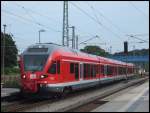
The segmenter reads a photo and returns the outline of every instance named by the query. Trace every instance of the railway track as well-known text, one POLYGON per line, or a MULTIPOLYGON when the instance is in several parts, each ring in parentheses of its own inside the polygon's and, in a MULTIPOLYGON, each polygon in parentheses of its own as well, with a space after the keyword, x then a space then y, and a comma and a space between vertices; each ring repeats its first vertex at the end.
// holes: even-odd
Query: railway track
POLYGON ((2 107, 3 107, 5 112, 18 112, 23 110, 26 109, 32 108, 36 106, 52 102, 57 100, 56 98, 48 97, 50 98, 36 97, 38 96, 34 97, 27 97, 21 98, 23 97, 19 95, 21 94, 16 94, 17 97, 16 98, 14 97, 15 95, 5 98, 7 99, 3 99, 4 105, 2 102, 2 107))
MULTIPOLYGON (((27 111, 30 109, 39 108, 42 106, 47 105, 53 104, 53 103, 61 101, 59 102, 61 103, 63 101, 78 97, 78 96, 85 95, 87 93, 92 92, 98 89, 99 90, 111 89, 111 87, 115 87, 115 85, 122 84, 123 84, 124 81, 120 81, 120 82, 111 83, 111 85, 105 85, 102 87, 91 88, 87 90, 86 89, 81 91, 76 91, 78 92, 69 94, 67 98, 60 99, 58 98, 54 98, 54 97, 49 99, 37 98, 32 99, 32 98, 26 100, 22 100, 5 106, 2 107, 4 107, 4 111, 8 112, 12 112, 27 111), (8 109, 5 109, 6 108, 8 109)), ((120 89, 116 89, 113 91, 105 92, 104 94, 100 95, 99 95, 96 97, 90 99, 85 102, 81 102, 80 104, 69 105, 63 108, 59 108, 56 110, 53 111, 70 111, 87 104, 93 101, 93 102, 97 99, 102 98, 104 97, 112 94, 123 89, 123 87, 120 87, 120 89)), ((142 82, 146 80, 145 78, 143 79, 139 79, 139 82, 142 82)), ((129 86, 125 86, 128 87, 132 84, 127 85, 129 86)), ((136 85, 138 83, 137 81, 136 85)), ((98 101, 97 103, 99 103, 98 101)))

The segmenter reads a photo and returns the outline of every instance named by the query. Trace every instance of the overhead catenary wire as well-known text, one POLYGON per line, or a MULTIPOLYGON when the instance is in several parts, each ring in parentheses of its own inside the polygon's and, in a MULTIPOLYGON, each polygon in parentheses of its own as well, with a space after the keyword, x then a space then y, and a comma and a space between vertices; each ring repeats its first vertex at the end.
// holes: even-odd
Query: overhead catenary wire
MULTIPOLYGON (((22 9, 25 10, 25 11, 30 17, 32 17, 32 19, 36 21, 35 18, 34 19, 32 15, 30 15, 30 12, 35 13, 38 15, 46 17, 47 19, 51 19, 52 21, 54 21, 52 18, 50 18, 47 16, 32 10, 28 8, 25 8, 24 6, 20 5, 21 4, 15 3, 15 5, 17 5, 18 7, 21 7, 22 9), (31 11, 29 12, 29 11, 31 11)), ((89 35, 94 36, 93 34, 91 34, 88 32, 89 35)), ((77 30, 82 31, 77 28, 77 30)), ((56 19, 55 22, 57 22, 56 19)))
MULTIPOLYGON (((22 19, 19 18, 13 15, 6 12, 3 14, 9 15, 9 19, 16 21, 16 20, 21 22, 22 23, 28 25, 26 24, 30 24, 30 22, 26 20, 22 19)), ((30 25, 34 25, 36 24, 32 24, 30 25)))
MULTIPOLYGON (((26 21, 28 20, 21 19, 15 16, 8 13, 4 13, 10 16, 9 18, 12 20, 17 21, 15 20, 19 21, 24 24, 27 25, 29 24, 30 25, 34 25, 33 26, 36 24, 30 24, 32 22, 26 21), (27 23, 28 23, 28 24, 27 24, 27 23)), ((30 35, 34 33, 30 31, 31 32, 27 32, 19 33, 20 32, 14 33, 13 31, 13 36, 16 35, 18 36, 19 34, 21 36, 27 34, 25 35, 30 35)), ((27 40, 26 40, 23 38, 19 37, 19 38, 15 36, 14 38, 15 38, 27 41, 27 40)), ((10 34, 12 34, 11 31, 10 34)), ((30 40, 28 40, 28 41, 29 41, 30 40)))
POLYGON ((131 38, 137 39, 144 42, 148 43, 148 41, 146 40, 144 40, 140 38, 135 35, 126 35, 129 36, 131 38))
POLYGON ((61 31, 53 29, 53 28, 47 26, 40 23, 38 23, 32 20, 25 18, 24 17, 11 12, 7 10, 2 9, 2 11, 3 11, 8 14, 15 16, 26 21, 30 22, 30 23, 38 25, 38 26, 46 28, 47 30, 51 30, 55 32, 61 32, 61 31))
MULTIPOLYGON (((25 25, 28 21, 28 23, 32 23, 31 25, 35 25, 37 23, 33 23, 35 21, 25 18, 23 18, 23 17, 10 12, 11 11, 7 11, 2 9, 3 12, 4 10, 5 14, 7 14, 13 17, 16 17, 15 20, 17 17, 17 21, 18 20, 24 23, 25 25), (21 20, 22 20, 23 21, 21 21, 21 20)), ((48 31, 52 31, 47 27, 46 26, 47 30, 48 31)), ((25 41, 29 42, 29 40, 25 40, 23 38, 20 39, 23 39, 25 41)), ((19 38, 15 36, 14 38, 15 38, 19 39, 19 38)), ((38 24, 38 26, 42 26, 40 25, 38 24)), ((25 43, 20 42, 23 43, 21 45, 25 43)), ((13 19, 15 18, 11 18, 13 19)), ((45 29, 45 26, 44 27, 45 29)), ((59 33, 59 32, 58 31, 58 33, 59 33)), ((24 48, 25 48, 25 47, 24 46, 24 48)))
POLYGON ((142 34, 134 34, 134 36, 143 36, 141 37, 145 36, 149 36, 149 34, 148 33, 144 33, 142 34))
POLYGON ((121 39, 121 37, 117 34, 112 31, 112 30, 105 26, 99 21, 98 21, 93 17, 90 15, 85 11, 75 4, 71 2, 70 3, 79 10, 90 18, 99 25, 105 29, 110 32, 118 38, 121 39))
POLYGON ((102 17, 114 27, 120 32, 124 34, 127 34, 123 31, 115 24, 107 17, 100 11, 101 9, 99 7, 100 10, 97 10, 91 5, 87 2, 86 2, 89 7, 94 11, 92 12, 98 12, 98 14, 102 17))
MULTIPOLYGON (((27 8, 25 8, 25 7, 21 5, 16 2, 13 3, 18 7, 22 8, 26 13, 35 23, 43 25, 44 24, 42 24, 37 21, 36 20, 31 14, 31 13, 39 15, 41 17, 45 17, 49 20, 55 21, 52 23, 56 22, 54 23, 58 23, 59 22, 43 14, 37 12, 31 9, 27 8)), ((62 32, 59 30, 57 30, 53 28, 48 27, 50 28, 50 29, 57 32, 62 32)), ((44 25, 45 27, 47 26, 45 25, 44 25)))
POLYGON ((98 36, 94 36, 96 37, 93 37, 84 41, 81 42, 77 45, 79 45, 86 42, 94 39, 95 38, 101 38, 98 36))
POLYGON ((52 21, 56 23, 60 23, 61 24, 60 22, 54 19, 53 19, 46 15, 40 13, 31 9, 27 8, 26 8, 23 6, 15 2, 15 4, 19 7, 24 8, 22 9, 27 10, 33 13, 42 17, 46 17, 45 18, 52 21))
POLYGON ((148 16, 141 10, 130 1, 127 2, 133 7, 145 17, 148 18, 148 16))
MULTIPOLYGON (((20 7, 25 10, 27 11, 27 10, 33 13, 46 18, 49 20, 51 20, 56 23, 60 23, 61 24, 60 22, 53 19, 46 15, 40 13, 32 10, 33 9, 26 8, 23 6, 17 3, 14 3, 19 7, 20 7)), ((94 36, 94 35, 88 32, 85 33, 88 34, 92 36, 94 36)), ((83 32, 81 29, 77 28, 75 29, 82 32, 83 32)), ((34 20, 35 20, 35 19, 34 18, 34 20)))
POLYGON ((34 17, 30 14, 29 10, 24 7, 25 6, 20 6, 20 5, 16 3, 16 5, 20 7, 25 11, 28 16, 32 18, 32 20, 33 20, 38 23, 34 17))
MULTIPOLYGON (((21 5, 15 2, 14 2, 15 4, 14 5, 16 5, 18 7, 22 8, 28 14, 29 17, 32 18, 32 21, 34 21, 37 24, 39 25, 40 23, 36 21, 36 19, 35 18, 33 18, 33 16, 31 15, 31 11, 32 13, 36 14, 42 17, 46 17, 48 19, 56 22, 56 20, 53 20, 52 18, 49 18, 49 17, 33 10, 32 9, 26 8, 23 5, 21 5)), ((28 20, 24 18, 22 18, 20 19, 20 17, 19 17, 20 20, 19 21, 22 19, 22 20, 27 21, 29 22, 29 19, 28 20)), ((86 34, 92 35, 91 36, 94 36, 94 35, 88 32, 86 32, 86 34)), ((82 32, 82 30, 81 30, 78 27, 77 30, 82 32)), ((17 18, 18 16, 15 15, 17 18)), ((12 15, 12 14, 11 14, 12 15)), ((13 16, 14 16, 14 15, 13 16)), ((58 23, 58 22, 57 22, 58 23)), ((85 33, 85 32, 84 32, 85 33)))

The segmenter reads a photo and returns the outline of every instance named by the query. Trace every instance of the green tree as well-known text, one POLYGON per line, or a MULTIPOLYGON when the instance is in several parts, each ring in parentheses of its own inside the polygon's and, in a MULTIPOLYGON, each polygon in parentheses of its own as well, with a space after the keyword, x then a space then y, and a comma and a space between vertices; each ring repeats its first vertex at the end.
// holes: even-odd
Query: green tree
MULTIPOLYGON (((3 59, 2 60, 3 56, 2 58, 3 54, 3 47, 4 37, 5 39, 5 67, 13 67, 17 65, 17 57, 18 51, 14 40, 13 40, 11 35, 9 34, 7 34, 3 35, 5 34, 1 32, 1 63, 3 59)), ((2 63, 1 64, 2 66, 2 63)))
POLYGON ((90 45, 89 46, 85 46, 84 49, 80 49, 80 51, 91 54, 101 56, 108 56, 110 54, 103 49, 98 46, 94 46, 90 45))

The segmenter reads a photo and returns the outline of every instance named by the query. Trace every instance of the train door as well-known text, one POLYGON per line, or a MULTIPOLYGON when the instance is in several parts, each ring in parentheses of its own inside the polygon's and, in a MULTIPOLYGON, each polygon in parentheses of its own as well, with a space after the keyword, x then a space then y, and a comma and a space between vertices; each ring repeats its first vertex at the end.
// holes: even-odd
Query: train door
POLYGON ((80 80, 83 80, 83 70, 84 72, 83 67, 83 63, 80 63, 80 80))
POLYGON ((118 74, 118 65, 116 65, 115 68, 115 80, 117 80, 118 74))
POLYGON ((107 65, 104 65, 104 77, 107 77, 107 65))
POLYGON ((75 63, 75 79, 78 80, 79 80, 79 64, 77 63, 75 63))

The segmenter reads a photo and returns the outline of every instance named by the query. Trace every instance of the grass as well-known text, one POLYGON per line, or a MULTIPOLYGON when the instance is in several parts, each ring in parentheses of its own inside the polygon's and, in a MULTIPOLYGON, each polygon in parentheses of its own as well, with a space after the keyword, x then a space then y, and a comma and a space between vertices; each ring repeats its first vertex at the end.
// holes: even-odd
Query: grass
POLYGON ((3 87, 6 88, 20 88, 20 81, 16 80, 12 80, 14 81, 8 81, 4 82, 4 83, 3 87))
POLYGON ((5 67, 5 76, 1 76, 1 83, 4 83, 3 87, 6 88, 19 88, 20 86, 20 75, 19 77, 20 73, 20 69, 17 67, 5 67))
POLYGON ((5 67, 5 76, 1 76, 1 83, 4 83, 3 87, 8 88, 17 88, 21 85, 19 85, 20 83, 20 77, 19 79, 20 72, 19 68, 15 67, 5 67))
POLYGON ((6 110, 6 108, 3 108, 5 107, 1 105, 1 112, 5 112, 6 110))
POLYGON ((14 68, 16 67, 10 68, 11 67, 6 67, 5 70, 5 75, 15 75, 20 73, 20 72, 19 68, 14 68))

